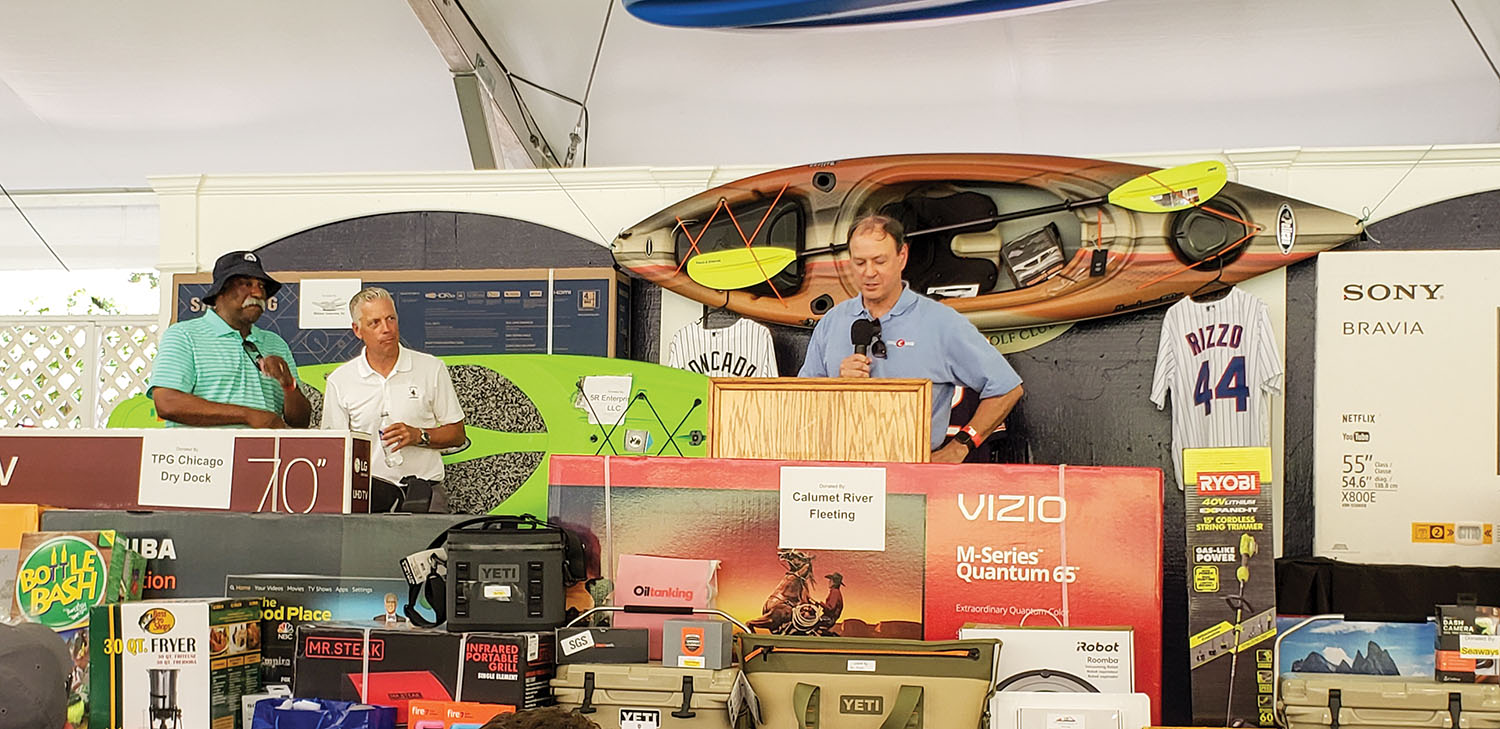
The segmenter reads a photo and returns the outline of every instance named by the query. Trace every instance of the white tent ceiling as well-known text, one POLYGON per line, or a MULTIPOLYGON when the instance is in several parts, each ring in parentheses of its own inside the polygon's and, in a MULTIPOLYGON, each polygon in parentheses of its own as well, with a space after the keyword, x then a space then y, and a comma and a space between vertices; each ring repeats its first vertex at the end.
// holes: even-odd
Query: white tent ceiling
MULTIPOLYGON (((1027 151, 1101 156, 1161 150, 1500 142, 1500 76, 1484 55, 1500 56, 1500 3, 1483 0, 1112 0, 1032 14, 835 30, 733 31, 683 30, 650 25, 631 17, 616 0, 436 0, 458 3, 510 73, 589 105, 588 165, 771 164, 904 151, 1027 151)), ((143 189, 151 174, 463 169, 471 164, 451 75, 438 48, 406 0, 264 0, 260 2, 85 1, 0 3, 0 183, 39 211, 32 221, 71 264, 80 267, 154 262, 142 221, 154 217, 150 197, 100 196, 98 190, 143 189), (95 191, 78 199, 88 214, 66 214, 76 190, 95 191)), ((580 108, 519 82, 518 90, 546 142, 562 156, 580 108)), ((0 198, 0 268, 56 267, 24 222, 0 198)))

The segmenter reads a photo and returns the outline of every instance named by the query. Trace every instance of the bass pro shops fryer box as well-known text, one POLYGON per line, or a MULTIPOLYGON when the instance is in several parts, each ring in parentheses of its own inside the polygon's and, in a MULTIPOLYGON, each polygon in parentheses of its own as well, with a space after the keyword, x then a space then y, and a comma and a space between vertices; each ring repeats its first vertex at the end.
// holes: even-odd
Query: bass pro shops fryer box
POLYGON ((555 672, 553 633, 450 633, 442 630, 365 628, 360 626, 305 624, 298 629, 293 695, 392 705, 398 709, 398 723, 407 723, 407 703, 413 699, 474 702, 508 705, 522 710, 548 704, 552 693, 548 682, 555 672))
POLYGON ((92 729, 153 729, 159 727, 234 729, 240 725, 241 696, 259 691, 260 637, 260 600, 211 598, 200 600, 138 602, 100 606, 93 611, 90 627, 92 729))

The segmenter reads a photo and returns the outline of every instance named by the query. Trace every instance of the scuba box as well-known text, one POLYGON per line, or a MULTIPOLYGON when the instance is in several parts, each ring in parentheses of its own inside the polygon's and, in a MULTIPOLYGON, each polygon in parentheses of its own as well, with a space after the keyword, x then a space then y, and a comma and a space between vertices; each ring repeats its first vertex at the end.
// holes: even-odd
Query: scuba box
POLYGON ((553 630, 566 622, 566 588, 584 579, 586 564, 584 548, 577 536, 563 527, 528 514, 485 516, 458 522, 436 538, 425 551, 403 558, 402 565, 410 585, 405 613, 415 626, 430 627, 445 623, 449 632, 553 630), (415 609, 419 596, 425 596, 434 611, 435 620, 429 620, 415 609))

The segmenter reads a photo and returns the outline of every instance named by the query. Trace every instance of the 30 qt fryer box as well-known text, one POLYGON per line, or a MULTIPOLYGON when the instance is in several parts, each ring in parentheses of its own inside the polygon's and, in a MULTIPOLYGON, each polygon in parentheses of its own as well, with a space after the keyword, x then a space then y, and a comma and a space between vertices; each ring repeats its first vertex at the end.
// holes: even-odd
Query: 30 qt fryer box
POLYGON ((153 729, 157 727, 232 729, 239 726, 242 695, 259 691, 260 635, 260 600, 216 599, 184 601, 147 601, 99 606, 93 612, 90 627, 92 729, 153 729))
POLYGON ((406 703, 414 698, 509 705, 521 710, 551 703, 550 680, 555 673, 553 633, 453 633, 437 630, 366 628, 354 625, 308 625, 299 628, 294 675, 294 694, 397 706, 399 723, 406 723, 406 703))

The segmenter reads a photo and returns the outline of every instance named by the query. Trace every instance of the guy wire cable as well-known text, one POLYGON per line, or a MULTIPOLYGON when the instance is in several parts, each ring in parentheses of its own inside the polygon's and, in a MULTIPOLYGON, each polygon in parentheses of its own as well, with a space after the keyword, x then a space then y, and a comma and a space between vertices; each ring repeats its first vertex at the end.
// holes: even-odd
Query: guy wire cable
POLYGON ((63 261, 47 240, 39 231, 2 183, 0 185, 0 191, 26 223, 33 233, 63 269, 66 273, 72 271, 63 261))

